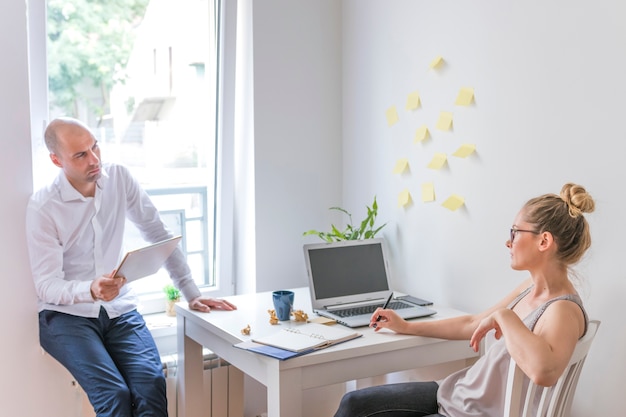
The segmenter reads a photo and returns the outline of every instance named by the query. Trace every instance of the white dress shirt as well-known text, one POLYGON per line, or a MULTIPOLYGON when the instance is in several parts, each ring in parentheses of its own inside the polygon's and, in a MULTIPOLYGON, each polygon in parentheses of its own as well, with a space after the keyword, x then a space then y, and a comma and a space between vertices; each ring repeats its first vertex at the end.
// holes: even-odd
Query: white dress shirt
MULTIPOLYGON (((127 284, 122 287, 118 296, 110 302, 96 301, 91 297, 90 286, 93 280, 103 275, 111 273, 117 266, 123 254, 123 237, 126 217, 135 224, 147 242, 156 242, 172 236, 161 221, 157 210, 144 190, 124 166, 109 163, 102 166, 101 176, 98 180, 94 197, 84 197, 71 185, 62 171, 50 185, 33 194, 28 204, 26 222, 27 242, 39 311, 52 310, 84 317, 98 317, 101 306, 105 308, 111 319, 137 308, 137 297, 127 284)), ((186 299, 190 300, 200 296, 200 292, 194 281, 182 251, 178 247, 164 265, 171 277, 186 299)))

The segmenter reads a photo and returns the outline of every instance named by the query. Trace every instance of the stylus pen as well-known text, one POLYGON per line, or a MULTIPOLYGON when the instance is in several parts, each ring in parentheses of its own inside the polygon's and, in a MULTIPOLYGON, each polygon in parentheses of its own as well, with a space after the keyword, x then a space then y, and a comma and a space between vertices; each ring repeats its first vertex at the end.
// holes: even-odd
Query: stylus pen
MULTIPOLYGON (((393 292, 391 292, 391 293, 386 301, 382 307, 382 309, 386 309, 391 301, 393 297, 393 292)), ((379 314, 377 318, 376 317, 376 322, 380 321, 382 318, 381 314, 380 316, 379 314)))

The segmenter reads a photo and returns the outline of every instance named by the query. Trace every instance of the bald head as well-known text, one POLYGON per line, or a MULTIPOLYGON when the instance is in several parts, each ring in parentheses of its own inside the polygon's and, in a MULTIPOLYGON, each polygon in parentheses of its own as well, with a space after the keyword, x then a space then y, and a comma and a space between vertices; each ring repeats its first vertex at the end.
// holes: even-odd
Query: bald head
POLYGON ((50 153, 57 154, 59 145, 59 137, 63 132, 76 131, 86 131, 91 133, 88 127, 80 121, 76 119, 68 117, 60 117, 51 121, 48 125, 44 133, 45 144, 50 153))

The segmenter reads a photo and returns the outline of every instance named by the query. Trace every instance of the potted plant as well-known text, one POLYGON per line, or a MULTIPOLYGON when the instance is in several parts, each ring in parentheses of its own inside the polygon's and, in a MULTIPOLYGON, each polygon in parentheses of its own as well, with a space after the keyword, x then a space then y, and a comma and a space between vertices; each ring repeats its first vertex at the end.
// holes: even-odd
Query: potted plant
POLYGON ((180 301, 181 296, 181 292, 175 287, 171 284, 167 284, 163 289, 166 299, 165 309, 166 315, 171 316, 175 316, 176 314, 174 306, 176 302, 180 301))
POLYGON ((378 206, 375 196, 371 207, 367 206, 367 215, 360 223, 358 228, 353 225, 352 220, 352 215, 346 210, 340 207, 332 207, 328 210, 336 210, 348 215, 349 221, 344 230, 340 230, 333 224, 331 224, 331 232, 322 232, 315 230, 310 230, 303 233, 303 236, 311 235, 315 235, 328 242, 332 242, 346 240, 357 240, 374 238, 377 233, 386 225, 386 223, 381 226, 375 228, 375 219, 376 221, 378 206))

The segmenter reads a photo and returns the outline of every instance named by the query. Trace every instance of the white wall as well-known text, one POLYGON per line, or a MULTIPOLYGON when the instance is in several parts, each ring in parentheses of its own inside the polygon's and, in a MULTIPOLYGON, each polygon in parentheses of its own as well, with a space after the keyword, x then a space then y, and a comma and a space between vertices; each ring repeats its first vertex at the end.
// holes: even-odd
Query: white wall
POLYGON ((611 415, 622 409, 622 388, 626 383, 626 326, 619 311, 626 285, 620 261, 625 247, 626 219, 622 214, 626 200, 622 187, 624 129, 621 124, 625 112, 626 36, 626 4, 618 1, 478 1, 350 0, 343 1, 343 69, 344 205, 355 212, 377 194, 381 221, 389 221, 383 233, 391 244, 396 285, 407 292, 470 311, 479 311, 491 305, 526 276, 509 268, 509 254, 504 245, 515 214, 527 199, 546 192, 558 192, 566 181, 583 184, 597 201, 597 211, 589 216, 594 242, 588 257, 578 268, 585 282, 583 294, 590 315, 603 322, 583 373, 572 416, 611 415), (434 152, 452 153, 463 142, 476 143, 477 154, 466 160, 449 157, 448 166, 439 172, 425 168, 434 152), (452 105, 461 86, 475 87, 476 104, 467 108, 452 105), (439 132, 433 128, 440 110, 454 113, 454 132, 439 132), (441 207, 442 200, 453 192, 466 197, 465 207, 453 213, 441 207), (425 204, 419 199, 422 182, 434 181, 437 202, 425 204), (433 136, 427 143, 413 144, 413 134, 422 123, 427 123, 433 136), (421 93, 422 106, 414 112, 404 111, 407 95, 416 89, 421 93), (402 176, 391 174, 397 158, 409 158, 410 174, 402 176), (397 197, 402 189, 409 188, 415 203, 407 208, 398 208, 397 197), (389 129, 384 112, 390 105, 398 106, 400 122, 389 129), (429 71, 429 64, 436 55, 442 55, 447 63, 441 71, 429 71))
MULTIPOLYGON (((48 357, 42 356, 38 340, 37 311, 33 285, 29 272, 24 234, 25 224, 25 206, 32 189, 27 47, 26 14, 26 3, 19 0, 3 1, 0 25, 3 34, 0 38, 0 55, 5 58, 0 66, 0 125, 2 129, 1 140, 3 151, 0 155, 2 170, 0 177, 0 189, 4 200, 0 206, 0 227, 5 238, 0 245, 0 262, 3 266, 2 280, 5 290, 0 330, 3 335, 3 342, 0 351, 4 359, 3 374, 0 384, 0 414, 10 416, 37 416, 52 415, 47 412, 58 405, 58 393, 72 393, 70 379, 56 368, 57 364, 48 357)), ((67 409, 58 414, 72 416, 67 409)))
POLYGON ((310 228, 328 228, 329 216, 326 209, 341 203, 341 61, 341 3, 334 0, 313 1, 299 0, 266 0, 253 2, 253 19, 254 125, 255 235, 245 230, 238 235, 242 239, 253 237, 256 243, 256 291, 265 291, 282 288, 307 286, 302 248, 304 240, 302 233, 310 228))

